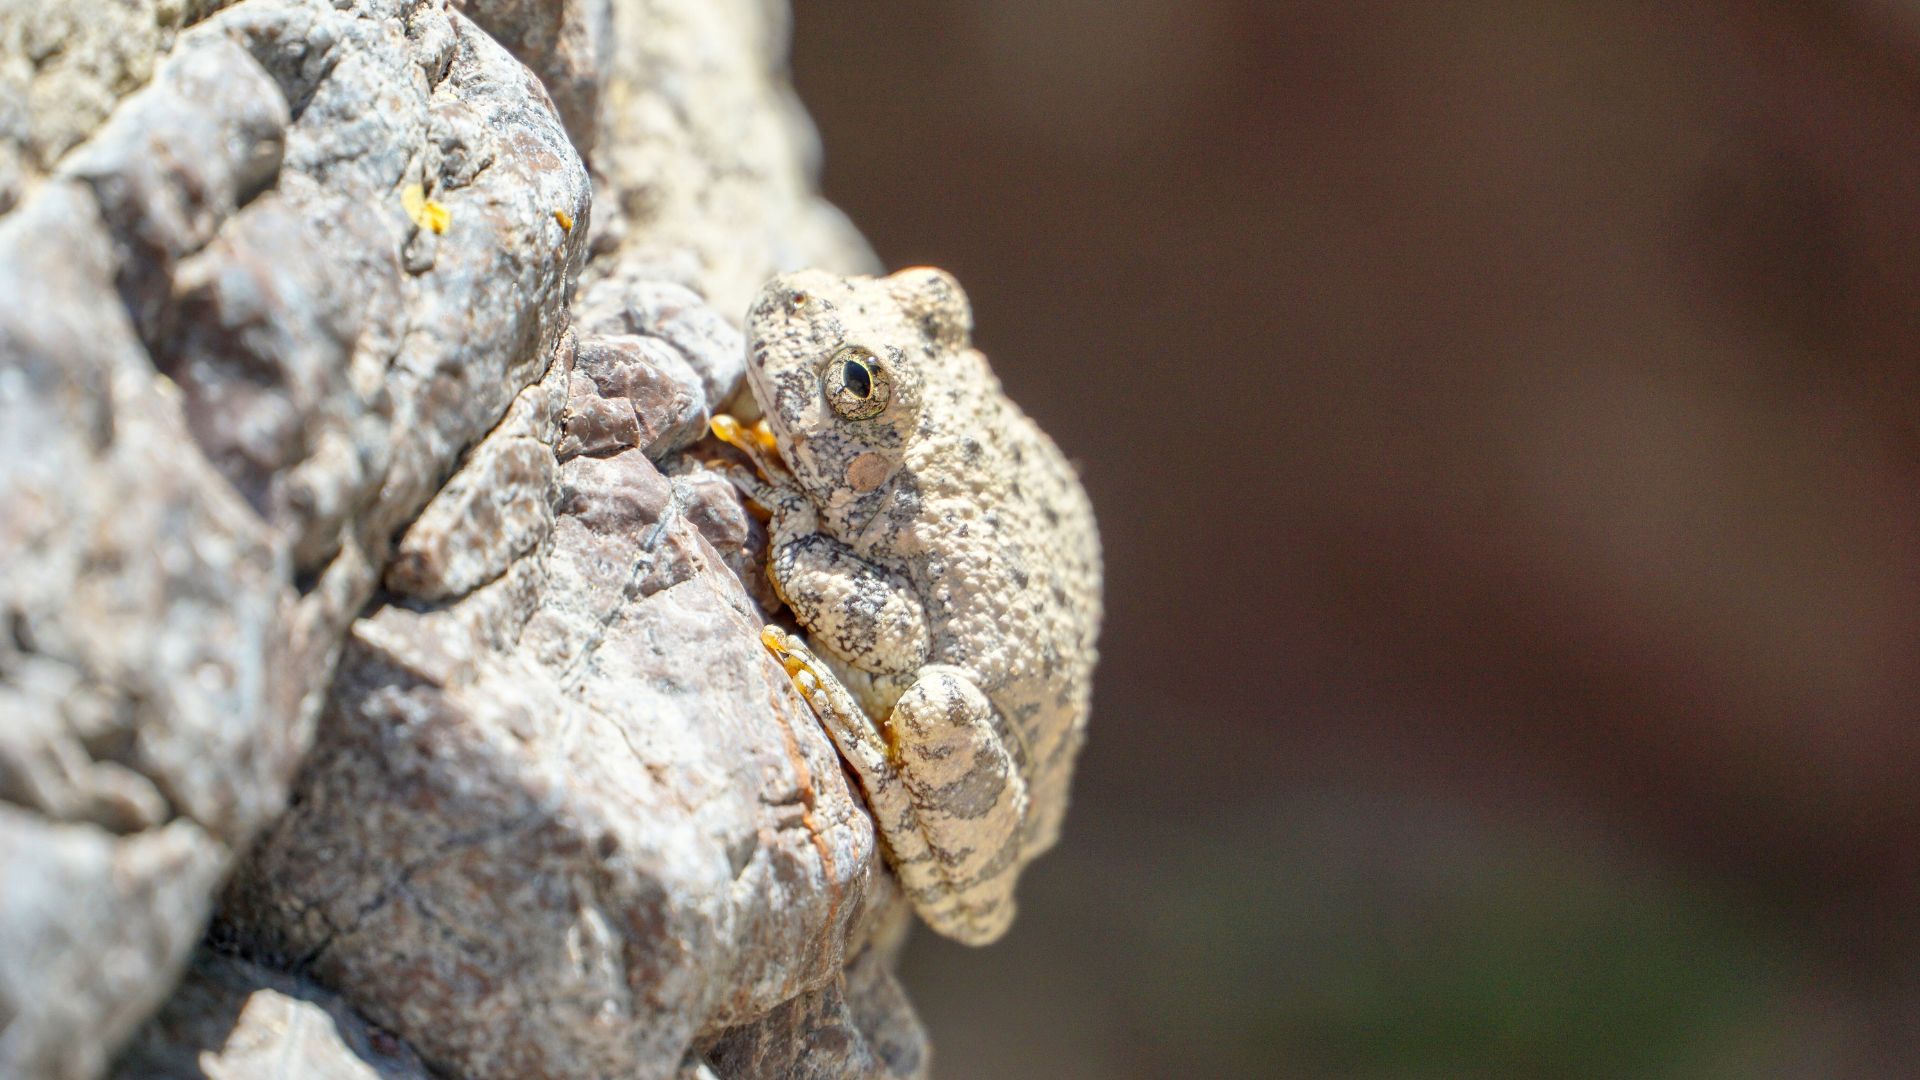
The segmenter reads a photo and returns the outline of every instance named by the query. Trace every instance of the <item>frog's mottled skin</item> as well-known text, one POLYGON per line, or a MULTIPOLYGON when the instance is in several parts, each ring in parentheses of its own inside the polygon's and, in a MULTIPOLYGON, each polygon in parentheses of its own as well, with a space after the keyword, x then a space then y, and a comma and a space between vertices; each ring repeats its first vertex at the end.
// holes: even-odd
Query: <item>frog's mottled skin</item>
POLYGON ((813 650, 773 628, 767 634, 867 792, 892 863, 920 913, 940 933, 978 945, 999 938, 1014 917, 1013 886, 1021 867, 1055 842, 1067 800, 1070 774, 1085 732, 1100 610, 1100 551, 1091 508, 1074 470, 1051 440, 1006 397, 982 354, 970 346, 971 317, 966 297, 949 274, 923 267, 878 280, 808 271, 776 279, 761 292, 749 315, 749 380, 785 465, 755 453, 766 482, 739 475, 746 492, 773 512, 769 575, 807 633, 813 650), (876 392, 891 391, 883 410, 865 419, 845 419, 827 397, 846 346, 863 346, 876 371, 876 392))

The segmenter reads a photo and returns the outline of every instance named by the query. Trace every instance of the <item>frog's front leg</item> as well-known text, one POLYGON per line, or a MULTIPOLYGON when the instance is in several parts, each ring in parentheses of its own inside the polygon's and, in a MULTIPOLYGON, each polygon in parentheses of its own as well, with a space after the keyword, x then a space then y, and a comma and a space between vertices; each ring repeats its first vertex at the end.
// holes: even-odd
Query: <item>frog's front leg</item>
POLYGON ((930 634, 921 600, 903 576, 868 562, 842 542, 820 533, 809 533, 784 540, 777 537, 767 570, 776 590, 817 645, 847 665, 866 672, 897 674, 912 673, 925 661, 930 645, 930 634))
POLYGON ((768 626, 762 639, 779 658, 860 780, 895 871, 920 915, 938 932, 967 944, 984 945, 1002 936, 1014 917, 1013 887, 1020 867, 1019 831, 1029 802, 1026 786, 995 726, 992 703, 963 670, 942 664, 922 667, 881 728, 876 727, 837 678, 792 636, 768 626))

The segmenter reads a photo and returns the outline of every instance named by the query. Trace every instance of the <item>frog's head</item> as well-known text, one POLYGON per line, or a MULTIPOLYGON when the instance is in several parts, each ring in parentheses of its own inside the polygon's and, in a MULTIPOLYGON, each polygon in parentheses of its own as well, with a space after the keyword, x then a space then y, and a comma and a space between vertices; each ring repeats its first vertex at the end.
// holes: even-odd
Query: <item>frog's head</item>
POLYGON ((749 314, 747 378, 785 460, 801 487, 822 507, 842 507, 884 490, 896 475, 919 427, 928 384, 939 381, 939 366, 965 347, 972 322, 964 293, 950 275, 933 268, 913 268, 884 278, 846 277, 815 269, 778 277, 761 290, 749 314))

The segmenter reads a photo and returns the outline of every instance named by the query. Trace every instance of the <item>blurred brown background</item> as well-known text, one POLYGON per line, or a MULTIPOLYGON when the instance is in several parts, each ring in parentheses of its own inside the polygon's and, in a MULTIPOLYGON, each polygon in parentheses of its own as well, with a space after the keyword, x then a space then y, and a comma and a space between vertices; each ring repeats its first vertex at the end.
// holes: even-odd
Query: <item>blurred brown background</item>
POLYGON ((973 296, 979 340, 1015 397, 1083 464, 1108 545, 1108 615, 1094 724, 1065 843, 1028 873, 1015 932, 983 952, 917 936, 906 968, 947 1077, 1827 1077, 1915 1075, 1920 1051, 1920 783, 1920 56, 1920 5, 1903 2, 1296 3, 1255 0, 803 0, 796 15, 795 74, 827 144, 826 187, 894 266, 930 261, 954 269, 973 296))

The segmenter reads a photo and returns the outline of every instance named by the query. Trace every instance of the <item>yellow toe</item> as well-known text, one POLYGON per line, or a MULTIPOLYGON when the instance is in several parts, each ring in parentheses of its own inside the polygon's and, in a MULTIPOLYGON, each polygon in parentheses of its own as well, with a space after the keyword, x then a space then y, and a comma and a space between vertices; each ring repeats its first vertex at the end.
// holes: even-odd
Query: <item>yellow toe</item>
POLYGON ((711 417, 709 424, 711 432, 723 442, 743 450, 749 449, 747 432, 737 419, 727 414, 716 414, 711 417))
POLYGON ((797 680, 802 673, 818 684, 818 675, 800 653, 800 647, 797 641, 779 628, 770 625, 763 627, 760 635, 762 643, 781 663, 788 676, 797 680))

